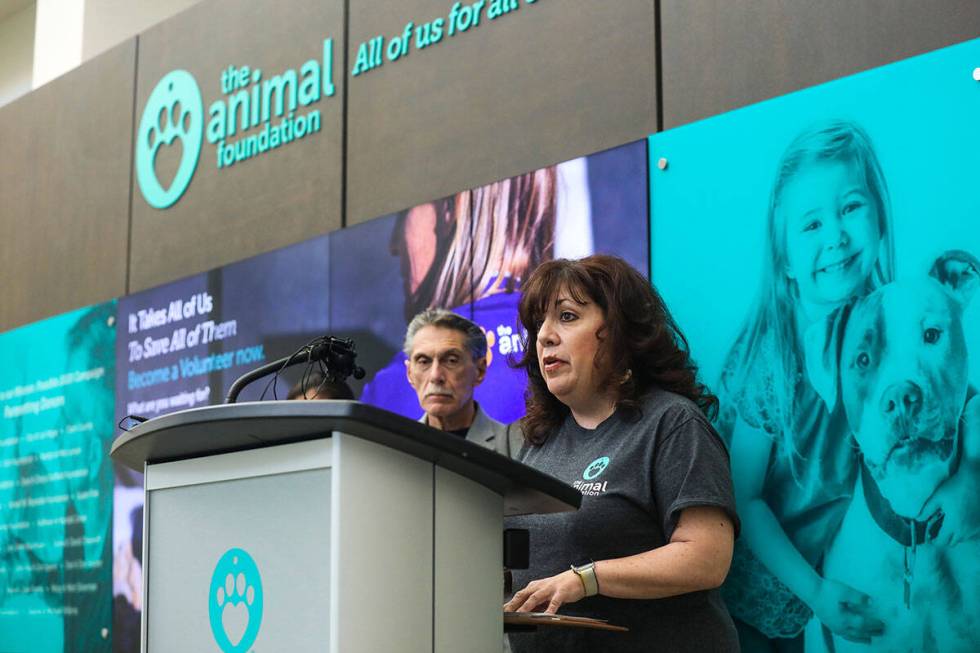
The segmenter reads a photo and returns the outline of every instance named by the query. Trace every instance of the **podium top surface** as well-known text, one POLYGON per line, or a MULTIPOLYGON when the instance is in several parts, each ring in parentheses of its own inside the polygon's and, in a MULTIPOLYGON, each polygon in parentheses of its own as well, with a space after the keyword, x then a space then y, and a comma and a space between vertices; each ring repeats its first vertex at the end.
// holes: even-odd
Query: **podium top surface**
POLYGON ((114 440, 110 455, 114 461, 142 473, 145 464, 161 463, 329 437, 335 431, 362 438, 433 463, 470 479, 502 495, 505 515, 560 512, 578 509, 582 493, 559 480, 474 443, 384 410, 355 401, 311 400, 307 401, 265 401, 201 407, 164 415, 138 425, 114 440))

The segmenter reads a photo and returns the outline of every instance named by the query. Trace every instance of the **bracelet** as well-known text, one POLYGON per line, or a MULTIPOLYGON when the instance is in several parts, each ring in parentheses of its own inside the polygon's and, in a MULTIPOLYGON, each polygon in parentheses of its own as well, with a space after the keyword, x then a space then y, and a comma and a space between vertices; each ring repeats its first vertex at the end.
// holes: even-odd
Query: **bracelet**
POLYGON ((583 584, 584 592, 585 597, 590 597, 599 594, 598 580, 595 571, 595 562, 591 561, 581 566, 571 565, 571 570, 576 574, 583 584))

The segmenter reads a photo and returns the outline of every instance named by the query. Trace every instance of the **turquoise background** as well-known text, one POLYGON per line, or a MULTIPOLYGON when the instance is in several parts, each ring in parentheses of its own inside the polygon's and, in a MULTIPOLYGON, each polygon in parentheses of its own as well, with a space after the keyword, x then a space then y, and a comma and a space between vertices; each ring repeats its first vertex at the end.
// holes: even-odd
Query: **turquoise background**
POLYGON ((115 301, 67 313, 0 335, 0 358, 4 363, 0 393, 66 373, 104 368, 100 377, 0 402, 0 484, 0 506, 3 528, 0 535, 0 651, 111 651, 111 536, 112 468, 107 455, 113 434, 114 380, 115 301), (63 407, 5 419, 3 410, 43 397, 64 396, 63 407), (88 589, 65 594, 52 587, 71 584, 88 589), (70 525, 40 525, 43 519, 81 521, 70 525), (58 434, 56 438, 27 438, 46 431, 58 434), (26 554, 18 543, 40 544, 26 554), (66 426, 91 424, 72 433, 66 426), (81 545, 63 546, 75 538, 81 538, 81 545), (32 506, 10 503, 25 500, 37 502, 32 506), (38 588, 28 592, 11 591, 24 587, 38 588), (43 482, 22 481, 44 477, 43 482), (51 457, 58 450, 67 455, 51 457))
MULTIPOLYGON (((778 159, 791 140, 804 128, 828 118, 850 119, 865 127, 874 144, 891 192, 897 278, 927 273, 934 256, 953 247, 980 254, 980 116, 980 84, 971 75, 980 62, 980 40, 975 40, 650 136, 651 184, 651 277, 686 334, 707 382, 715 382, 724 357, 754 295, 760 274, 767 202, 778 159), (665 172, 656 167, 661 156, 669 161, 665 172)), ((980 379, 980 355, 971 360, 971 378, 980 379)), ((973 305, 967 317, 980 317, 980 307, 973 305)))
MULTIPOLYGON (((890 190, 895 279, 924 278, 937 255, 954 248, 980 255, 980 195, 977 191, 980 172, 980 83, 972 77, 980 61, 980 39, 839 80, 649 137, 651 208, 651 277, 687 337, 703 381, 717 392, 724 360, 753 304, 768 251, 764 251, 768 204, 780 157, 792 140, 809 127, 833 119, 849 120, 867 130, 890 190)), ((970 380, 975 388, 980 380, 980 303, 974 300, 963 314, 970 380)), ((795 493, 812 494, 813 485, 787 483, 780 495, 763 496, 772 505, 795 493)), ((807 624, 806 651, 822 650, 820 624, 816 618, 807 624)), ((902 597, 902 581, 882 577, 873 590, 902 597)), ((948 617, 961 628, 980 622, 980 614, 955 614, 948 617)), ((893 636, 903 615, 888 615, 885 627, 893 636)), ((956 588, 936 585, 937 596, 951 596, 956 588)), ((980 555, 976 542, 967 542, 960 550, 980 555)), ((869 650, 893 650, 874 637, 869 650)), ((855 447, 847 433, 840 433, 840 447, 855 447)), ((743 639, 743 650, 771 650, 751 645, 743 639)), ((867 531, 869 544, 883 534, 867 531)), ((913 639, 904 643, 918 651, 920 644, 913 639)), ((780 523, 787 531, 800 526, 780 523)), ((973 625, 973 642, 980 634, 973 625)), ((765 474, 772 474, 772 458, 765 474)), ((780 605, 774 612, 789 611, 780 605)), ((911 620, 922 618, 913 611, 911 620)))
POLYGON ((215 566, 209 589, 208 601, 211 630, 217 644, 224 653, 245 653, 255 641, 261 626, 264 603, 261 575, 255 562, 248 552, 240 548, 232 548, 223 554, 215 566), (230 641, 222 620, 223 608, 233 607, 245 604, 248 615, 248 622, 240 640, 234 643, 230 641), (227 591, 228 584, 226 580, 229 576, 234 580, 232 592, 227 591), (252 601, 246 600, 249 587, 254 592, 252 601), (243 580, 240 585, 238 581, 240 576, 243 580), (217 600, 221 592, 221 603, 217 600))

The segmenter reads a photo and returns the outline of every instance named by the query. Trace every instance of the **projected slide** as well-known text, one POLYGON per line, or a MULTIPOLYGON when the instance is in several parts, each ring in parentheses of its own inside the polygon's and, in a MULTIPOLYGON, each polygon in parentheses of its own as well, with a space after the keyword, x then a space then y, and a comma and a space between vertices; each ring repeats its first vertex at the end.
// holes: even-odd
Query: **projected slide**
MULTIPOLYGON (((325 236, 125 297, 119 301, 120 337, 117 344, 120 365, 117 379, 120 415, 154 417, 167 412, 223 402, 224 395, 233 380, 246 371, 287 354, 311 338, 326 333, 328 313, 327 297, 329 264, 325 236)), ((246 390, 240 400, 257 399, 265 388, 262 384, 246 390)), ((287 390, 280 381, 275 391, 281 399, 287 390)), ((270 387, 265 398, 274 398, 270 387)))
POLYGON ((450 308, 480 325, 486 331, 490 355, 487 377, 474 393, 479 404, 494 418, 507 423, 523 416, 525 379, 507 365, 508 359, 522 354, 521 333, 516 318, 521 282, 539 263, 557 257, 576 258, 599 252, 619 254, 645 273, 647 266, 646 226, 647 222, 646 145, 641 141, 458 193, 333 235, 333 283, 331 297, 335 329, 375 344, 374 352, 389 352, 383 360, 371 359, 361 400, 416 419, 422 414, 416 395, 406 381, 405 356, 400 352, 406 326, 412 316, 430 307, 450 308))
POLYGON ((688 337, 703 378, 722 400, 719 430, 731 445, 732 467, 743 529, 724 594, 748 651, 795 639, 809 651, 974 650, 980 638, 980 446, 980 410, 975 389, 980 381, 980 303, 975 295, 980 277, 980 196, 976 191, 980 162, 980 86, 973 75, 980 58, 980 41, 973 41, 653 136, 650 140, 650 160, 668 165, 651 167, 652 277, 688 337))
POLYGON ((0 358, 5 364, 0 389, 0 573, 0 651, 110 651, 112 574, 110 525, 113 475, 107 454, 114 431, 113 408, 115 301, 47 319, 0 335, 0 358))

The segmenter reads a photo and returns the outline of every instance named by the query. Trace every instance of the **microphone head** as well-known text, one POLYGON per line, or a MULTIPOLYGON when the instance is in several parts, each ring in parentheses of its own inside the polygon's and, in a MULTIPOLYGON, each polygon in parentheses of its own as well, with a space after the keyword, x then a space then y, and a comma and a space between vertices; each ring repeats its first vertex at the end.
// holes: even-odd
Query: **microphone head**
POLYGON ((342 339, 331 336, 324 336, 316 339, 308 345, 308 362, 312 364, 313 362, 322 361, 327 369, 328 374, 334 381, 343 381, 352 375, 357 379, 362 379, 365 375, 365 370, 355 364, 356 356, 356 347, 353 339, 342 339))

